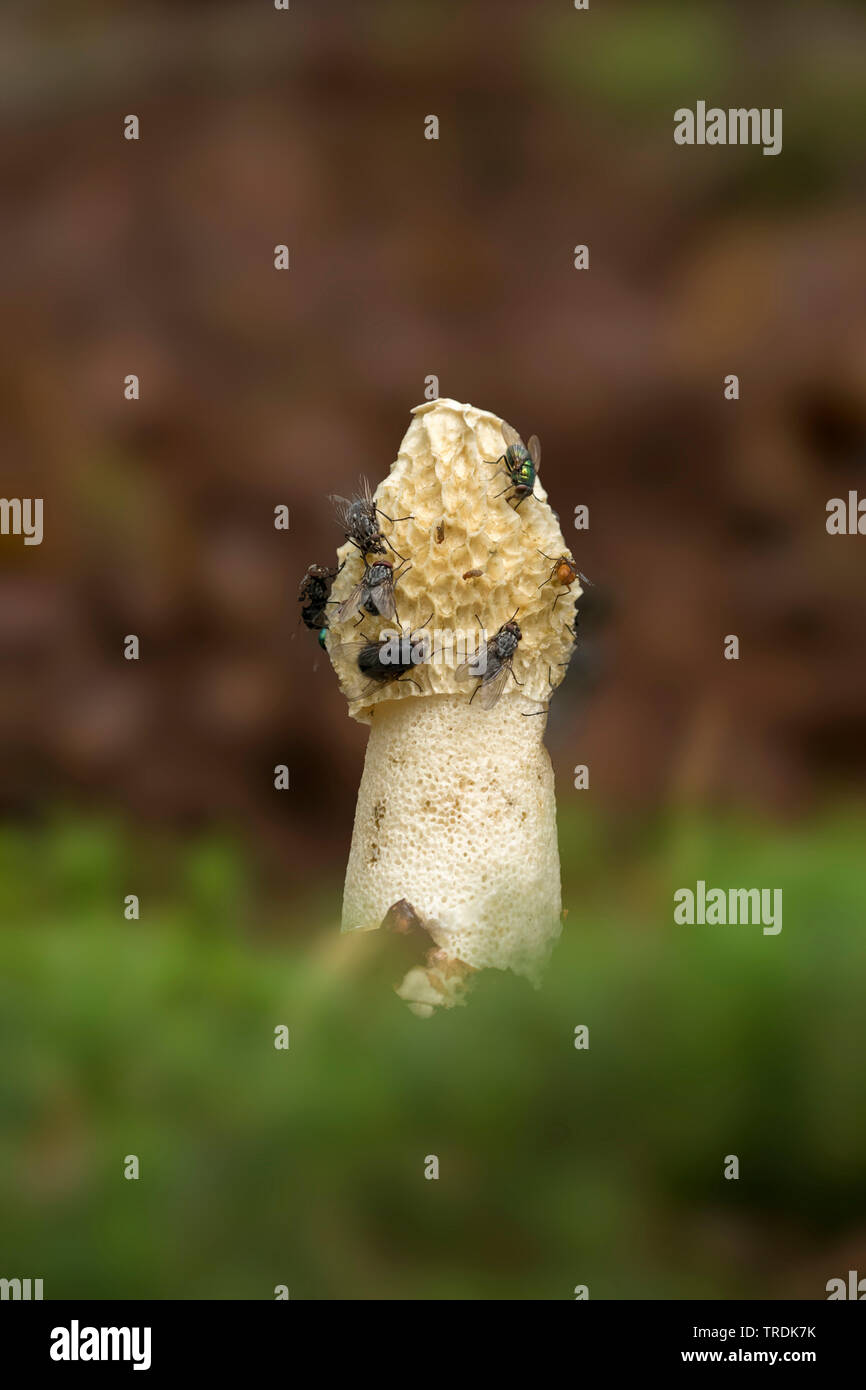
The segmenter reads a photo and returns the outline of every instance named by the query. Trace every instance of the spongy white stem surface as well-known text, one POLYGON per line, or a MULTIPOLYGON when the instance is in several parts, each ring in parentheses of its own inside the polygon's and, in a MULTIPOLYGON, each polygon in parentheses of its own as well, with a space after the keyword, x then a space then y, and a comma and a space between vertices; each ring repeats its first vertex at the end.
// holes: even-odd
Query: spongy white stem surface
POLYGON ((516 691, 505 693, 491 711, 469 703, 465 695, 435 695, 379 704, 373 715, 344 890, 343 931, 377 928, 393 903, 406 898, 423 920, 435 942, 452 957, 477 968, 494 967, 536 978, 561 930, 561 896, 552 766, 542 740, 545 717, 529 717, 538 706, 516 691))

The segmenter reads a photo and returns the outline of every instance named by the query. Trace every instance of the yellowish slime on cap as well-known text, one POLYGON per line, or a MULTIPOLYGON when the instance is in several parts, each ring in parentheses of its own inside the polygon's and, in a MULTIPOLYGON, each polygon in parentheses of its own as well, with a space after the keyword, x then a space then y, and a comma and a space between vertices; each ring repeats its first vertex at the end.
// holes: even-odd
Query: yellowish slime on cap
MULTIPOLYGON (((343 931, 377 929, 396 901, 409 902, 435 944, 425 966, 410 971, 397 991, 421 1017, 461 1001, 471 973, 486 967, 509 969, 536 982, 561 928, 560 878, 552 768, 543 740, 545 707, 573 649, 573 626, 579 581, 568 592, 550 579, 554 559, 569 551, 540 481, 518 510, 508 498, 508 477, 492 465, 507 448, 499 416, 441 398, 416 408, 394 465, 375 493, 376 506, 391 518, 413 517, 393 525, 380 517, 383 535, 410 564, 394 590, 403 631, 417 632, 432 615, 433 657, 403 679, 367 691, 353 653, 340 645, 397 628, 379 617, 333 624, 326 643, 353 717, 371 725, 344 891, 343 931), (503 694, 491 710, 470 699, 478 681, 456 681, 454 670, 467 653, 452 645, 455 632, 476 643, 480 619, 489 640, 515 613, 522 635, 503 694)), ((364 574, 361 553, 348 541, 337 553, 344 566, 333 585, 332 600, 343 601, 364 574)))

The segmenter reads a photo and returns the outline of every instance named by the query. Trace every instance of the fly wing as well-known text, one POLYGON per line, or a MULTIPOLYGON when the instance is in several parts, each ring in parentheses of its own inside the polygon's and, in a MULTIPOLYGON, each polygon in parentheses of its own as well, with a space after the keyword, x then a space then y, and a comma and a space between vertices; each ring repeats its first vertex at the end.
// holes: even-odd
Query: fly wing
POLYGON ((455 679, 459 681, 482 678, 487 668, 489 643, 463 663, 456 668, 455 679))
POLYGON ((356 663, 361 653, 369 643, 361 640, 354 640, 341 642, 332 642, 328 649, 332 657, 337 655, 346 660, 356 663))
POLYGON ((537 436, 533 434, 528 441, 528 449, 536 470, 540 469, 541 455, 541 447, 540 442, 537 436))
POLYGON ((369 588, 369 596, 378 613, 386 620, 394 620, 397 615, 393 581, 390 576, 386 580, 369 588))
POLYGON ((339 519, 344 530, 348 530, 348 519, 351 502, 344 497, 337 495, 331 495, 329 499, 336 511, 339 519))
POLYGON ((490 680, 483 680, 479 688, 477 699, 482 708, 490 709, 497 703, 503 691, 509 675, 510 663, 505 662, 490 680))
POLYGON ((504 442, 507 448, 513 445, 521 442, 520 436, 516 430, 509 424, 503 421, 502 426, 502 433, 504 442))
POLYGON ((350 620, 362 609, 367 591, 367 587, 363 579, 353 589, 337 610, 336 617, 338 623, 343 623, 350 620))
POLYGON ((480 673, 475 669, 477 658, 473 658, 459 666, 455 669, 455 680, 460 681, 465 681, 478 678, 480 673))
POLYGON ((359 689, 357 694, 349 696, 350 703, 355 703, 360 700, 368 697, 373 693, 383 688, 383 682, 372 679, 368 681, 359 689))

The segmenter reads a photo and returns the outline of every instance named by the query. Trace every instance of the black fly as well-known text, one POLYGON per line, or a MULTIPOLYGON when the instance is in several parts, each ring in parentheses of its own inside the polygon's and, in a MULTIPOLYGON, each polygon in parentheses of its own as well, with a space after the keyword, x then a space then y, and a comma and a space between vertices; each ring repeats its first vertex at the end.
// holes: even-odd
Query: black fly
POLYGON ((301 612, 301 619, 308 628, 320 631, 328 627, 326 608, 329 602, 332 584, 342 566, 332 568, 311 564, 302 579, 298 593, 298 599, 303 605, 301 612))
POLYGON ((429 634, 420 635, 432 619, 433 613, 416 633, 407 635, 396 633, 375 638, 366 638, 361 642, 341 643, 337 650, 352 657, 361 675, 367 677, 367 683, 360 693, 359 699, 377 688, 407 679, 420 690, 420 685, 410 677, 408 673, 429 660, 431 653, 431 643, 429 634))
POLYGON ((480 691, 479 701, 482 708, 491 709, 500 698, 510 673, 517 685, 523 685, 513 673, 513 659, 522 636, 519 626, 513 618, 503 625, 486 644, 485 648, 456 669, 455 678, 459 681, 479 678, 479 683, 470 699, 470 703, 480 691))
POLYGON ((394 588, 397 582, 411 567, 405 560, 396 571, 392 561, 383 557, 377 557, 371 565, 364 559, 364 571, 361 579, 338 609, 336 616, 338 623, 345 623, 362 610, 372 616, 378 615, 387 620, 394 620, 397 616, 394 588))
POLYGON ((412 519, 408 517, 392 519, 378 509, 373 499, 367 479, 363 477, 360 482, 361 493, 350 500, 336 495, 330 498, 336 508, 347 539, 364 555, 384 555, 387 545, 402 560, 403 558, 383 534, 377 517, 382 516, 392 524, 412 519))

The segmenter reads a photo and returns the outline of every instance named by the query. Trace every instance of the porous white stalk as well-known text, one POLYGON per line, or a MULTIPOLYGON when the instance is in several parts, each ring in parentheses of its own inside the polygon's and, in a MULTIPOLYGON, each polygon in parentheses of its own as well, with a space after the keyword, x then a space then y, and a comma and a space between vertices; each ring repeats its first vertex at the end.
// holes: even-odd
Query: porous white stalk
POLYGON ((544 717, 523 717, 538 708, 516 691, 505 693, 494 708, 486 711, 463 695, 431 696, 380 704, 374 712, 359 795, 344 894, 343 930, 378 928, 394 902, 408 899, 436 944, 451 958, 476 968, 510 969, 535 981, 561 928, 561 895, 552 767, 542 740, 544 717))

